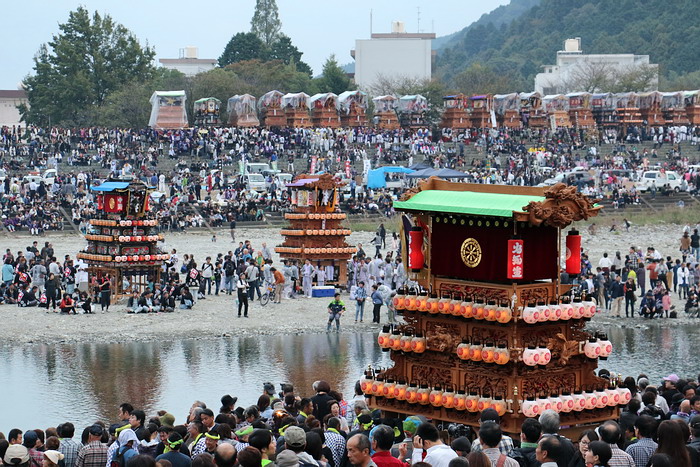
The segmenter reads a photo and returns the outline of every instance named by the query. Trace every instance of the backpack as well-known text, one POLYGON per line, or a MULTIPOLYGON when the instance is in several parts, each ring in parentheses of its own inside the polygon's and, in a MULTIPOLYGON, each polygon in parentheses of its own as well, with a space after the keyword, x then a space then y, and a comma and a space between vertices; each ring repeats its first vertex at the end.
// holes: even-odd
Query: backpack
POLYGON ((110 467, 126 467, 126 462, 124 458, 124 456, 125 452, 129 450, 128 449, 122 450, 120 446, 115 454, 110 464, 110 467))
POLYGON ((229 277, 233 276, 235 272, 235 268, 232 262, 228 262, 225 268, 225 274, 228 278, 229 277))

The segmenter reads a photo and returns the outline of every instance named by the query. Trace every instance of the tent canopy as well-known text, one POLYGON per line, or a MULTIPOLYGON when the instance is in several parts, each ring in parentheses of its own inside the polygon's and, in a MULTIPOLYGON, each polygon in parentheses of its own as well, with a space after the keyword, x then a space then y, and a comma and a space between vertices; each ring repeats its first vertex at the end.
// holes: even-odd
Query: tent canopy
POLYGON ((410 174, 406 177, 413 178, 428 178, 434 176, 445 179, 454 178, 464 178, 468 177, 468 174, 455 170, 446 168, 440 169, 427 168, 427 169, 420 170, 410 174))
POLYGON ((377 188, 386 188, 386 184, 385 173, 403 173, 410 174, 414 172, 414 170, 405 167, 397 166, 386 166, 385 167, 381 167, 369 171, 367 177, 367 186, 374 189, 377 188))
POLYGON ((541 196, 517 195, 494 193, 487 193, 464 191, 426 190, 416 194, 406 201, 394 201, 394 207, 399 210, 419 212, 432 212, 475 215, 505 217, 511 218, 515 212, 522 212, 523 208, 532 201, 542 202, 546 199, 541 196))

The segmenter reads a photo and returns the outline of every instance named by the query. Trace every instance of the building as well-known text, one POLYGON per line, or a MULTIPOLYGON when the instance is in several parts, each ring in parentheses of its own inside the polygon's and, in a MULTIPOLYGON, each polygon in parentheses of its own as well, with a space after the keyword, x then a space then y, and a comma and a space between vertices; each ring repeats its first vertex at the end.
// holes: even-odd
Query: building
POLYGON ((563 50, 557 52, 556 65, 545 65, 543 72, 536 75, 535 80, 535 91, 544 95, 565 93, 581 91, 596 92, 603 92, 607 89, 591 88, 596 86, 592 83, 611 82, 616 74, 628 72, 646 67, 650 67, 657 72, 647 89, 640 90, 656 90, 658 86, 658 65, 650 63, 650 55, 620 54, 583 54, 581 47, 581 38, 565 39, 563 50))
POLYGON ((351 55, 355 60, 355 83, 362 89, 371 90, 379 78, 394 79, 402 79, 407 78, 421 80, 430 79, 432 75, 432 65, 435 55, 431 48, 432 40, 436 37, 434 33, 405 33, 403 22, 397 21, 392 23, 392 33, 372 33, 370 39, 358 39, 354 50, 351 51, 351 55))
POLYGON ((23 104, 28 105, 28 100, 26 92, 23 90, 0 90, 0 127, 5 126, 21 125, 20 119, 21 117, 20 113, 16 106, 23 104))
POLYGON ((165 58, 159 59, 160 64, 165 68, 179 71, 189 77, 195 76, 199 73, 205 72, 215 68, 218 64, 218 59, 202 59, 198 58, 198 48, 193 46, 188 46, 180 50, 180 57, 177 59, 173 59, 165 58))

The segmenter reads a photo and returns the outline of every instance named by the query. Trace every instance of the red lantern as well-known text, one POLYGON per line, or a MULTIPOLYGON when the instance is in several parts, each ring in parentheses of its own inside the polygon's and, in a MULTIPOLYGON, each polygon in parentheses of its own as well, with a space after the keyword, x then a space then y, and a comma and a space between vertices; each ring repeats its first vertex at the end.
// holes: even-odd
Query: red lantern
POLYGON ((98 206, 98 210, 103 210, 104 204, 104 195, 98 195, 97 198, 98 206))
POLYGON ((414 272, 418 272, 423 268, 425 259, 422 251, 423 241, 423 230, 419 227, 416 226, 411 228, 409 235, 410 240, 409 245, 409 268, 414 272))
POLYGON ((508 260, 507 269, 507 279, 519 280, 524 278, 524 241, 521 239, 508 240, 508 251, 507 256, 508 260))
POLYGON ((572 229, 568 233, 566 239, 566 272, 569 274, 577 275, 581 273, 581 237, 578 231, 572 229))

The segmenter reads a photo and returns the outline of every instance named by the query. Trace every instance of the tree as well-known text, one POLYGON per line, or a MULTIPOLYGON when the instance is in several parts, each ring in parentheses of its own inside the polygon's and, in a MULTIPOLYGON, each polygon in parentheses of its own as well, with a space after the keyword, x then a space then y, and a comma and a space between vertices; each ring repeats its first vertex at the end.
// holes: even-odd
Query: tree
POLYGON ((262 62, 258 60, 251 60, 231 64, 225 69, 232 71, 238 79, 238 93, 250 93, 258 98, 268 91, 276 89, 283 92, 295 92, 302 91, 312 95, 315 91, 314 84, 309 75, 305 73, 297 71, 294 62, 288 65, 278 60, 267 62, 262 62))
POLYGON ((275 0, 256 0, 255 12, 251 21, 251 32, 260 38, 260 39, 267 47, 271 47, 273 43, 277 40, 280 34, 282 24, 279 18, 278 8, 275 0))
MULTIPOLYGON (((222 107, 222 121, 227 121, 227 115, 225 111, 228 98, 239 93, 240 85, 240 81, 236 75, 229 69, 216 68, 206 72, 200 73, 192 78, 192 86, 191 97, 188 96, 190 106, 196 100, 206 97, 214 97, 218 99, 223 103, 222 107)), ((193 116, 193 111, 187 113, 193 116)))
POLYGON ((247 60, 265 60, 268 54, 266 46, 260 38, 255 34, 251 32, 246 33, 240 32, 233 36, 226 46, 218 61, 220 67, 224 67, 229 64, 247 60))
POLYGON ((497 73, 489 67, 483 65, 479 63, 473 63, 465 70, 454 77, 454 81, 455 89, 466 95, 481 94, 492 94, 510 92, 517 87, 510 77, 511 75, 497 73))
POLYGON ((34 74, 24 79, 30 105, 23 116, 28 123, 65 125, 86 123, 92 113, 104 103, 106 97, 125 83, 133 81, 148 81, 154 73, 153 60, 156 52, 148 46, 142 47, 130 31, 120 24, 114 22, 109 15, 101 16, 96 12, 91 17, 85 8, 79 7, 74 11, 70 12, 68 22, 59 25, 60 33, 54 36, 48 45, 43 44, 34 58, 34 74))
POLYGON ((295 63, 297 71, 307 73, 311 76, 312 72, 311 68, 304 62, 300 60, 303 54, 292 42, 290 38, 284 34, 280 34, 277 40, 271 45, 267 56, 269 60, 280 60, 286 64, 295 63))
POLYGON ((351 84, 350 79, 339 65, 333 53, 324 63, 322 76, 318 81, 318 88, 323 92, 331 92, 337 94, 344 92, 350 89, 351 84))
POLYGON ((611 92, 638 92, 649 91, 658 89, 659 77, 659 73, 658 66, 643 64, 642 65, 634 66, 624 69, 618 69, 613 75, 613 85, 606 91, 611 92))

